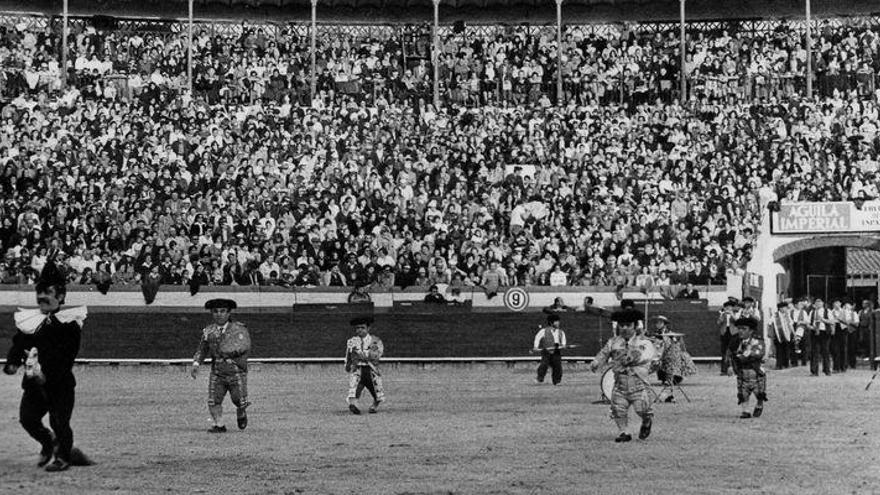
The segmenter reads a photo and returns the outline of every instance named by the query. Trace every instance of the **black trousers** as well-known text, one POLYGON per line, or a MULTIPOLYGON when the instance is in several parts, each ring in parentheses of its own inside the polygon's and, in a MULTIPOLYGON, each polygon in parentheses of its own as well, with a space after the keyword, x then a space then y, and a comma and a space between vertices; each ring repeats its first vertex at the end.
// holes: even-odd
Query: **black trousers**
POLYGON ((849 368, 855 369, 856 367, 858 350, 859 346, 859 337, 857 332, 852 332, 847 334, 847 364, 849 368))
POLYGON ((537 378, 539 382, 543 382, 549 366, 551 370, 551 376, 552 382, 555 386, 561 382, 563 372, 562 369, 561 354, 559 350, 555 350, 551 351, 544 349, 541 352, 541 362, 537 369, 537 378))
POLYGON ((780 341, 774 340, 776 355, 776 369, 784 369, 789 367, 792 351, 793 343, 784 341, 780 341))
POLYGON ((356 398, 359 400, 365 387, 375 401, 379 398, 378 397, 372 375, 372 369, 368 366, 360 366, 360 379, 356 388, 356 398))
POLYGON ((822 362, 822 371, 826 374, 831 374, 830 357, 830 351, 831 335, 827 332, 814 333, 810 337, 810 353, 811 357, 810 364, 810 370, 812 375, 818 375, 819 365, 820 358, 822 362))
POLYGON ((832 343, 833 369, 840 372, 846 371, 847 367, 847 331, 838 328, 833 336, 831 337, 832 343))
POLYGON ((813 337, 812 330, 806 329, 802 338, 800 342, 800 363, 805 366, 812 361, 813 337))
POLYGON ((732 365, 736 372, 736 364, 732 357, 735 356, 740 343, 740 339, 738 335, 732 334, 730 332, 726 332, 720 335, 721 355, 722 359, 721 364, 721 373, 727 374, 728 368, 732 365))
POLYGON ((53 444, 53 431, 57 442, 56 457, 68 462, 71 460, 70 455, 73 444, 73 433, 70 423, 75 401, 75 388, 71 386, 62 386, 44 387, 26 384, 20 406, 20 422, 29 435, 42 445, 44 450, 51 451, 53 444), (42 419, 48 412, 51 431, 44 426, 42 419))

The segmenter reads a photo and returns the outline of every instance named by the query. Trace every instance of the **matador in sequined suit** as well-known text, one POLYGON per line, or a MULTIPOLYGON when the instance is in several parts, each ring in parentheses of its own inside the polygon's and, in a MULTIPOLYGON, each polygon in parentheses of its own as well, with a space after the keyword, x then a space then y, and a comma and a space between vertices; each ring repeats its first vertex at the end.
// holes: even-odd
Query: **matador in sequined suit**
POLYGON ((251 346, 251 342, 248 330, 244 324, 230 319, 231 311, 237 307, 236 302, 228 299, 212 299, 205 304, 205 308, 211 311, 214 323, 203 329, 199 345, 193 359, 192 377, 196 378, 200 364, 206 358, 211 358, 211 371, 209 376, 208 397, 208 406, 213 424, 209 431, 213 433, 223 433, 227 431, 222 418, 222 404, 227 392, 237 409, 237 424, 240 429, 246 429, 248 422, 246 410, 249 405, 247 386, 247 361, 251 346))

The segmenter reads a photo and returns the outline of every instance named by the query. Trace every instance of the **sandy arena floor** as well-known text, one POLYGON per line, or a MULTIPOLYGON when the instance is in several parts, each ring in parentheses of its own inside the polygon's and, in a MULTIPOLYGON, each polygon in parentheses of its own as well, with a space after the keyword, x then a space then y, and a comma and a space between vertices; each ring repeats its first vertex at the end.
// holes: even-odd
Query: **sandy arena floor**
POLYGON ((75 468, 56 475, 35 468, 37 446, 18 425, 19 377, 0 379, 0 493, 101 493, 418 494, 763 493, 880 493, 880 380, 867 392, 863 389, 872 374, 865 370, 820 378, 806 377, 804 368, 771 373, 768 404, 762 419, 741 420, 735 401, 734 379, 704 369, 684 385, 693 403, 657 404, 654 431, 649 440, 617 445, 607 406, 597 403, 600 376, 572 367, 559 387, 535 384, 531 365, 420 368, 386 366, 384 374, 389 401, 377 415, 352 416, 344 406, 347 378, 339 366, 257 365, 250 374, 251 424, 243 433, 234 428, 234 409, 226 402, 228 434, 207 434, 206 373, 193 382, 182 366, 77 367, 78 393, 73 423, 77 445, 98 462, 96 466, 75 468))

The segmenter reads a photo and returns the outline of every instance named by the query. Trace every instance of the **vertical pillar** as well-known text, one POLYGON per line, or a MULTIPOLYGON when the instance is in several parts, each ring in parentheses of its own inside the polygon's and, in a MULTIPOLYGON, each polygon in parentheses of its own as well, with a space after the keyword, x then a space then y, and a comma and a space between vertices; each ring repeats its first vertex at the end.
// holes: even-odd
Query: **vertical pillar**
POLYGON ((192 96, 193 88, 192 66, 193 64, 193 24, 194 0, 188 0, 188 33, 187 56, 187 80, 190 93, 192 96))
POLYGON ((310 61, 311 67, 310 88, 311 102, 313 103, 317 95, 316 52, 316 14, 317 0, 311 0, 311 18, 310 41, 310 61))
POLYGON ((686 102, 687 89, 686 72, 685 68, 686 58, 686 39, 685 16, 685 4, 686 0, 679 0, 680 6, 680 86, 680 101, 682 105, 686 102))
POLYGON ((812 99, 812 42, 811 19, 811 0, 805 0, 806 32, 806 37, 805 41, 806 45, 806 99, 812 99))
POLYGON ((562 52, 561 10, 562 0, 556 0, 557 28, 557 106, 561 108, 564 104, 563 99, 563 84, 562 65, 563 61, 562 52))
POLYGON ((62 87, 63 91, 67 89, 68 49, 69 25, 69 15, 68 0, 63 0, 63 11, 62 16, 63 20, 61 50, 62 50, 61 57, 61 63, 60 72, 62 87))
POLYGON ((440 0, 433 0, 434 16, 432 58, 432 62, 434 75, 433 80, 433 97, 435 109, 439 109, 440 105, 439 84, 439 8, 440 0))

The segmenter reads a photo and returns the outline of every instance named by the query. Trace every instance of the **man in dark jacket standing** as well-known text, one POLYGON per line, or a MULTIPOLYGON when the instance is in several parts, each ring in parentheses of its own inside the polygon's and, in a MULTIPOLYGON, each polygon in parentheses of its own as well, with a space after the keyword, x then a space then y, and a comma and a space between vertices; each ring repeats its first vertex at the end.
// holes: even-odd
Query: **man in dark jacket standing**
POLYGON ((20 408, 20 422, 29 435, 42 445, 38 465, 51 472, 67 470, 71 463, 71 452, 73 448, 73 433, 70 423, 74 406, 76 381, 72 371, 74 361, 79 351, 82 323, 86 315, 85 308, 74 308, 62 311, 61 306, 64 302, 66 294, 65 278, 51 259, 46 264, 36 285, 36 293, 39 310, 21 310, 14 316, 19 330, 13 338, 13 347, 8 351, 4 372, 9 375, 15 374, 19 367, 24 366, 23 393, 20 408), (48 412, 51 431, 43 425, 42 419, 48 412))

